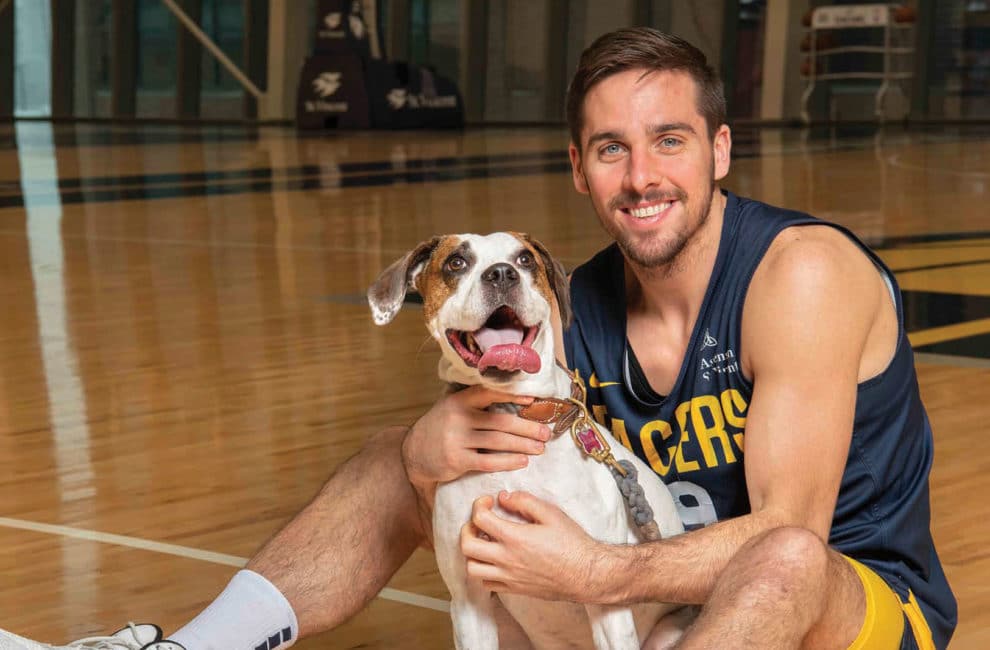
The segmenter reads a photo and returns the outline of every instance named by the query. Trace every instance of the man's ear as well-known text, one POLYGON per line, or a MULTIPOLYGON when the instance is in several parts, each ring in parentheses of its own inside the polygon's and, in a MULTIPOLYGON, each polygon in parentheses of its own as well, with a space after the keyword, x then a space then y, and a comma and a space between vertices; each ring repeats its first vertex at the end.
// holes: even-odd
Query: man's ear
POLYGON ((408 290, 415 290, 414 279, 429 260, 434 250, 441 241, 439 236, 423 242, 387 267, 367 290, 367 298, 373 314, 374 322, 378 325, 387 324, 395 317, 402 305, 408 290))
POLYGON ((579 193, 588 194, 589 192, 587 182, 581 164, 581 156, 580 152, 575 144, 571 142, 568 148, 568 152, 571 164, 573 182, 576 189, 579 193))
POLYGON ((722 124, 714 136, 713 149, 714 158, 713 162, 714 172, 714 180, 718 181, 726 177, 729 171, 731 159, 731 132, 728 125, 722 124))

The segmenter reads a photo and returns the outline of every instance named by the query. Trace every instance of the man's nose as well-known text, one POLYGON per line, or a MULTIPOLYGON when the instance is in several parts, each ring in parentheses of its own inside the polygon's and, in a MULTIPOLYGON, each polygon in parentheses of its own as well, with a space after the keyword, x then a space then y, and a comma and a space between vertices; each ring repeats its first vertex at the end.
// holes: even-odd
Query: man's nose
POLYGON ((499 289, 507 289, 516 286, 519 281, 519 275, 515 268, 506 263, 497 263, 486 269, 482 274, 482 281, 490 284, 499 289))
POLYGON ((628 188, 641 196, 645 194, 647 189, 655 185, 659 185, 661 181, 661 172, 656 157, 649 152, 641 149, 632 149, 629 155, 626 179, 628 188))

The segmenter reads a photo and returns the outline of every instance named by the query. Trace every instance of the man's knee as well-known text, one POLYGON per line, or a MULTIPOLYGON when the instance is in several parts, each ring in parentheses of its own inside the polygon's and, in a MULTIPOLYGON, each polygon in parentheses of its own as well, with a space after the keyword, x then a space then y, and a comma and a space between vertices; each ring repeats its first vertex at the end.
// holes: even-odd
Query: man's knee
POLYGON ((395 426, 377 432, 367 437, 359 451, 337 467, 331 477, 324 485, 321 494, 332 497, 335 501, 344 501, 349 494, 354 493, 358 496, 365 493, 389 496, 389 501, 398 504, 404 494, 413 495, 414 491, 409 483, 404 468, 401 453, 401 447, 407 428, 395 426))
POLYGON ((389 516, 394 518, 399 527, 415 536, 419 544, 430 545, 431 529, 431 504, 425 504, 408 479, 402 458, 402 445, 409 428, 405 426, 391 426, 375 433, 368 437, 359 454, 367 460, 361 464, 378 493, 386 498, 379 500, 386 502, 389 516))
POLYGON ((762 558, 772 559, 782 565, 782 569, 786 570, 796 566, 824 570, 828 560, 829 547, 814 533, 806 528, 788 526, 768 530, 754 538, 750 543, 749 552, 762 558))
POLYGON ((738 561, 748 568, 749 577, 755 586, 762 586, 771 591, 781 594, 819 592, 827 585, 830 559, 830 550, 820 538, 809 530, 798 527, 780 527, 766 532, 758 536, 742 549, 737 557, 738 561))
POLYGON ((388 427, 369 436, 362 446, 362 451, 383 451, 401 455, 401 447, 404 439, 410 428, 406 426, 394 425, 388 427))
POLYGON ((718 617, 733 611, 760 618, 756 613, 764 612, 779 620, 788 622, 789 628, 805 639, 802 648, 846 648, 855 637, 863 619, 864 607, 862 588, 849 563, 811 531, 797 527, 780 527, 758 535, 741 548, 717 580, 711 597, 701 616, 718 617))
POLYGON ((784 527, 769 531, 755 541, 754 548, 766 561, 765 585, 782 600, 790 600, 799 605, 793 612, 794 617, 810 616, 810 627, 802 648, 848 647, 859 632, 866 610, 865 594, 862 583, 846 557, 830 547, 810 530, 794 527, 784 527))

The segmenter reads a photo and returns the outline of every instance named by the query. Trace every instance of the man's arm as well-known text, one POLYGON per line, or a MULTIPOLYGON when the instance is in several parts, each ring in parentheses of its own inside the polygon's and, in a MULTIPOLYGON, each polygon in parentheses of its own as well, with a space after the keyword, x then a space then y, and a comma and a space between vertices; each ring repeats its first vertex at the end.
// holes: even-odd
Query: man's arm
MULTIPOLYGON (((637 546, 609 546, 592 541, 556 508, 527 495, 513 495, 501 504, 537 522, 536 526, 506 522, 481 503, 463 541, 471 573, 509 591, 549 597, 596 602, 660 601, 698 603, 705 602, 718 575, 739 549, 756 534, 781 526, 801 526, 827 539, 850 442, 858 379, 867 346, 879 347, 873 333, 882 304, 891 302, 873 264, 844 235, 827 227, 803 227, 785 231, 772 246, 751 284, 743 319, 743 365, 754 381, 754 391, 746 421, 745 464, 752 513, 668 540, 637 546), (482 530, 495 541, 471 534, 482 530)), ((893 354, 894 340, 890 336, 888 355, 893 354)))

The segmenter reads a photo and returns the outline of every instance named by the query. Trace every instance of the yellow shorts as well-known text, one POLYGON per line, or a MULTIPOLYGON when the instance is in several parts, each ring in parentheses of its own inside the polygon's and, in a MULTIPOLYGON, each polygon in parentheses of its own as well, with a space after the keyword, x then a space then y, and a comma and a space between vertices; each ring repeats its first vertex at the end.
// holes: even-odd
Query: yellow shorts
POLYGON ((907 644, 907 647, 916 647, 920 650, 936 650, 930 629, 921 612, 913 593, 909 593, 908 603, 903 603, 901 599, 883 579, 868 567, 850 558, 846 557, 859 577, 864 589, 866 601, 866 611, 864 621, 858 636, 849 647, 849 650, 900 650, 902 646, 902 638, 905 632, 905 617, 909 623, 915 644, 907 644))

